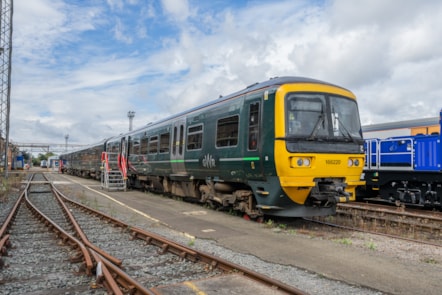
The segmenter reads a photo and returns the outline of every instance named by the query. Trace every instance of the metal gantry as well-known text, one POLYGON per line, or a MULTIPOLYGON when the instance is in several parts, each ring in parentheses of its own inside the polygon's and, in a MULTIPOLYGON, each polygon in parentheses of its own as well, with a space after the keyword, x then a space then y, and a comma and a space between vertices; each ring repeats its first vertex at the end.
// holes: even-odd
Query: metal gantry
POLYGON ((12 20, 13 12, 13 0, 0 0, 0 144, 0 150, 1 160, 6 178, 8 174, 8 153, 9 131, 10 98, 11 80, 11 66, 12 44, 12 32, 13 24, 12 20))

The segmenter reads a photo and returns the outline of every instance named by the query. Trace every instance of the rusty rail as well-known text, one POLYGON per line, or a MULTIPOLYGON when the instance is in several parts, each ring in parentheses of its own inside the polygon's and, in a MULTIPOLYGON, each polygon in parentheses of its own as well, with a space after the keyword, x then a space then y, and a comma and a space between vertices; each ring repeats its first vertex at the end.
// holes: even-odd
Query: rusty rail
POLYGON ((58 202, 69 219, 74 228, 75 232, 77 233, 84 244, 86 246, 90 248, 116 265, 121 266, 122 262, 121 260, 113 256, 101 249, 96 246, 90 242, 80 227, 72 214, 66 206, 62 199, 61 198, 58 191, 57 192, 52 184, 51 185, 52 191, 54 194, 58 202))
POLYGON ((235 272, 256 281, 280 291, 290 294, 308 294, 301 290, 283 283, 279 281, 258 273, 234 263, 206 253, 192 249, 169 240, 151 232, 146 231, 137 227, 131 226, 121 221, 99 211, 85 206, 64 196, 57 188, 54 188, 64 200, 82 209, 83 210, 91 212, 112 223, 119 227, 126 228, 129 230, 134 238, 141 239, 149 243, 157 246, 161 248, 163 253, 169 252, 195 262, 199 261, 209 265, 212 269, 217 268, 227 272, 235 272))
POLYGON ((72 236, 63 229, 56 224, 49 218, 33 205, 27 197, 27 193, 25 193, 26 204, 32 212, 36 215, 38 219, 44 221, 45 225, 51 229, 58 233, 59 237, 64 241, 69 240, 77 246, 81 250, 85 263, 88 275, 92 275, 93 262, 88 250, 79 240, 72 236))
POLYGON ((355 203, 338 204, 336 216, 305 218, 306 220, 350 230, 354 230, 386 236, 436 246, 442 246, 441 240, 442 230, 442 214, 438 212, 424 212, 421 210, 412 210, 400 207, 395 207, 370 203, 366 203, 354 202, 355 203))

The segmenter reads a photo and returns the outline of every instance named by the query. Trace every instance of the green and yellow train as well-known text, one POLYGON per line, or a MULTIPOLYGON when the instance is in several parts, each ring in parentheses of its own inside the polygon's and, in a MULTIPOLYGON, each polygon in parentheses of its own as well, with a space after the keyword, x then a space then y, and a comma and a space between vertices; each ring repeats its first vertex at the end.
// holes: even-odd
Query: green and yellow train
POLYGON ((66 173, 99 178, 107 171, 119 171, 128 187, 175 195, 191 199, 217 207, 235 209, 255 219, 265 215, 291 217, 316 216, 334 214, 337 203, 355 200, 355 187, 365 184, 360 179, 364 163, 363 140, 356 98, 352 92, 341 87, 313 79, 298 77, 280 77, 252 85, 245 89, 125 134, 117 136, 83 149, 62 155, 62 171, 66 173))

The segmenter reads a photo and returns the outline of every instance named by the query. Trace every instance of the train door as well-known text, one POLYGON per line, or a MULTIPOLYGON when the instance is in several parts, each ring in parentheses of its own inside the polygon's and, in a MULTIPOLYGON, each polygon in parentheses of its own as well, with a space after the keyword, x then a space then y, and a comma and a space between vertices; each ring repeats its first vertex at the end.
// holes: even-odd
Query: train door
POLYGON ((127 166, 128 146, 128 142, 127 142, 125 137, 122 137, 121 139, 120 148, 120 152, 118 162, 119 160, 119 167, 121 171, 125 180, 127 177, 127 166))
POLYGON ((181 118, 173 123, 172 138, 172 142, 171 154, 170 152, 171 157, 172 173, 177 174, 185 174, 184 154, 185 144, 185 137, 186 123, 185 118, 181 118))
POLYGON ((260 157, 262 145, 261 139, 262 135, 261 133, 262 129, 262 105, 261 96, 254 99, 247 101, 245 111, 247 120, 246 129, 245 143, 244 154, 244 168, 245 176, 249 179, 260 178, 262 175, 262 160, 260 157))

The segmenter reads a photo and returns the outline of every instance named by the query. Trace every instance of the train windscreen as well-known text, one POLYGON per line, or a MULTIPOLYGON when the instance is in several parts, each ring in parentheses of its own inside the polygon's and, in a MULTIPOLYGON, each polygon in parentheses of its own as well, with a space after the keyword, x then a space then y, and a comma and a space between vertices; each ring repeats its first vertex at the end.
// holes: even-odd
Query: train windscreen
MULTIPOLYGON (((288 150, 293 152, 306 149, 312 152, 312 147, 308 142, 328 142, 361 145, 363 141, 357 104, 355 100, 340 96, 321 93, 292 93, 287 95, 286 100, 286 137, 288 150)), ((316 151, 320 152, 321 147, 316 146, 316 151)))

